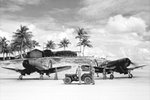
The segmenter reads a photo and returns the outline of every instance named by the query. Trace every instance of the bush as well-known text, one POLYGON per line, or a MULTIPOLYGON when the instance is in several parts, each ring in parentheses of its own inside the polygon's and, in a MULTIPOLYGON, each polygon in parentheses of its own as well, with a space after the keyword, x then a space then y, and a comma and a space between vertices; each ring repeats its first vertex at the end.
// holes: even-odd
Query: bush
POLYGON ((72 51, 57 51, 56 53, 55 51, 55 56, 59 56, 68 57, 73 57, 77 56, 77 53, 72 51))
MULTIPOLYGON (((11 60, 15 59, 15 57, 5 57, 5 60, 11 60)), ((3 61, 3 57, 0 57, 0 61, 3 61)))
POLYGON ((50 50, 44 50, 43 53, 44 53, 44 57, 49 57, 54 56, 53 52, 50 50))

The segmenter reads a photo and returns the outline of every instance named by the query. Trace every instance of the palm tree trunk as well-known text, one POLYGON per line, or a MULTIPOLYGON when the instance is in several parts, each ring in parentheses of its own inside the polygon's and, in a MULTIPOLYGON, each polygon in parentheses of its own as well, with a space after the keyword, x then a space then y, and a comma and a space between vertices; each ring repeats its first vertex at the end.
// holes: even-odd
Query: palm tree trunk
POLYGON ((85 45, 84 47, 83 45, 83 57, 84 55, 85 45))
POLYGON ((10 52, 9 55, 9 61, 11 59, 10 56, 10 52))
POLYGON ((3 51, 3 60, 5 60, 5 53, 3 51))
POLYGON ((22 50, 21 48, 20 53, 21 59, 23 59, 22 50))
POLYGON ((23 43, 22 41, 20 51, 21 55, 20 53, 21 57, 21 59, 23 59, 22 50, 23 52, 22 47, 23 49, 23 43))
POLYGON ((82 51, 81 53, 82 46, 80 44, 80 57, 81 55, 82 51))
POLYGON ((64 46, 64 50, 65 52, 65 48, 64 46))
MULTIPOLYGON (((81 51, 82 47, 80 43, 80 57, 81 55, 81 51)), ((81 40, 80 38, 80 42, 81 44, 81 40)))
POLYGON ((8 57, 8 53, 6 53, 6 59, 8 57))

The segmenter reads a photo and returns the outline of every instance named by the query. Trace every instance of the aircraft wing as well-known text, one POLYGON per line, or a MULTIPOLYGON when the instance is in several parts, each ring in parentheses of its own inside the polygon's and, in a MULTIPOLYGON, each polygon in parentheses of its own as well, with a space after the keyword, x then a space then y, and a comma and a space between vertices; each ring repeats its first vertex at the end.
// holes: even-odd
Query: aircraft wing
POLYGON ((60 66, 62 67, 57 67, 51 68, 47 70, 44 70, 45 73, 52 73, 59 72, 70 69, 72 67, 70 66, 60 66))
POLYGON ((12 68, 4 67, 2 67, 2 68, 15 71, 18 72, 22 72, 24 70, 12 68))
POLYGON ((133 70, 139 68, 141 68, 147 65, 139 65, 141 66, 137 66, 132 68, 128 68, 128 70, 133 70))
POLYGON ((108 66, 102 66, 98 68, 104 68, 102 69, 106 68, 104 69, 110 69, 111 70, 116 68, 116 66, 106 67, 108 66))
MULTIPOLYGON (((95 72, 98 73, 103 73, 104 68, 98 67, 93 67, 95 68, 95 72)), ((117 67, 114 67, 110 68, 105 68, 106 70, 106 72, 112 72, 110 71, 116 68, 117 67)))

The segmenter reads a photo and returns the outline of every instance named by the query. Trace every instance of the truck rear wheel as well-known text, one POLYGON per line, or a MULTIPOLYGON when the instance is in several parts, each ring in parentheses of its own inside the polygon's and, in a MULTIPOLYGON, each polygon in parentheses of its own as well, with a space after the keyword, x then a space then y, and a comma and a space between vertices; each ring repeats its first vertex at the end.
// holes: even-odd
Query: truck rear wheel
POLYGON ((89 77, 85 77, 84 82, 84 83, 88 84, 92 83, 92 79, 89 77))
POLYGON ((65 77, 64 82, 66 84, 71 84, 71 82, 72 82, 70 77, 65 77))

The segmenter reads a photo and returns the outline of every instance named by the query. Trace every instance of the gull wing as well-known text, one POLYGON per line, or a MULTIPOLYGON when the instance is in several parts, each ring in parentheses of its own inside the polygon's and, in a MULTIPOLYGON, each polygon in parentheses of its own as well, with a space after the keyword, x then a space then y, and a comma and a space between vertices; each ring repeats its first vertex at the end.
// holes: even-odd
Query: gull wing
POLYGON ((14 68, 2 67, 2 68, 14 71, 21 73, 24 69, 18 69, 14 68))

